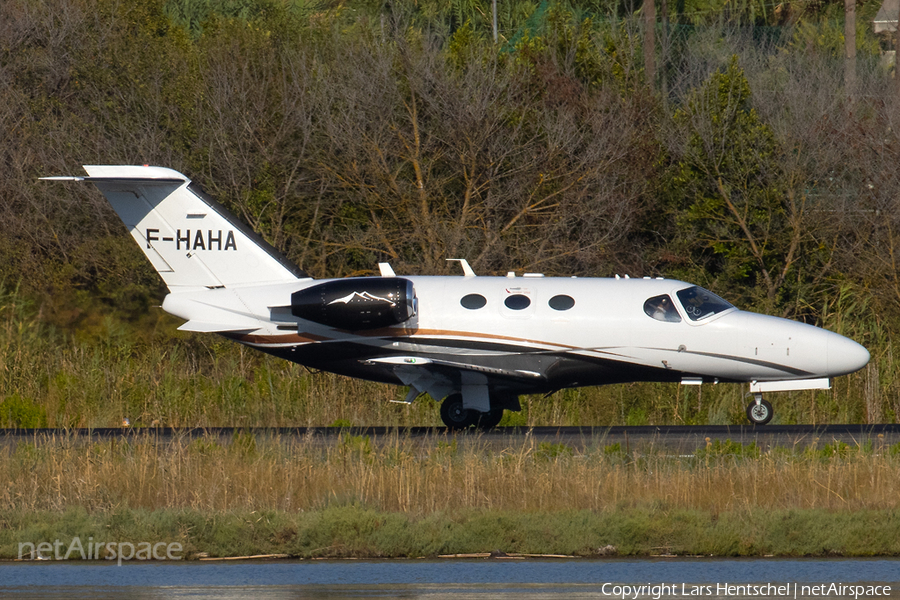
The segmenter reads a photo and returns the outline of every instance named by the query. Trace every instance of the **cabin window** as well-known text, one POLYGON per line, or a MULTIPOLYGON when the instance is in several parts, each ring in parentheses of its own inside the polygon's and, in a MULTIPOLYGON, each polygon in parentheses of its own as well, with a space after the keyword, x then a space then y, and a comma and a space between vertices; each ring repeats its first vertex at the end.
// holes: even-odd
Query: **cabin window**
POLYGON ((659 321, 676 323, 682 320, 675 306, 673 301, 669 295, 665 294, 664 295, 656 296, 649 299, 644 303, 644 312, 650 317, 659 321))
POLYGON ((485 297, 479 294, 468 294, 462 298, 460 302, 463 307, 467 309, 474 310, 482 308, 486 305, 487 301, 485 297))
POLYGON ((506 306, 512 310, 523 310, 529 307, 531 303, 530 297, 520 294, 515 294, 507 297, 504 303, 506 306))
POLYGON ((731 304, 709 291, 697 286, 694 286, 678 291, 677 295, 688 317, 693 321, 697 321, 705 319, 713 315, 735 307, 731 304))
POLYGON ((571 309, 575 304, 575 300, 571 297, 567 295, 555 295, 549 301, 549 306, 553 309, 559 311, 563 311, 571 309))

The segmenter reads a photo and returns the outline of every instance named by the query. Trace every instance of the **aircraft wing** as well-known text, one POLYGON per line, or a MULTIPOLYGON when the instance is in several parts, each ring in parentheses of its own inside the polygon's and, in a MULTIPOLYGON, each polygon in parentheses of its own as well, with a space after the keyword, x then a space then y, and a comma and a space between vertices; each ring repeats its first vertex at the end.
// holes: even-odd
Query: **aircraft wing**
POLYGON ((177 329, 181 331, 208 333, 234 333, 243 332, 248 333, 256 330, 259 326, 250 326, 245 323, 239 324, 213 323, 194 320, 189 320, 177 329))
POLYGON ((533 381, 545 379, 540 373, 522 370, 508 370, 437 359, 418 357, 391 356, 365 360, 365 364, 387 365, 403 383, 411 388, 410 392, 405 401, 410 402, 422 393, 427 393, 438 401, 454 393, 462 393, 464 408, 486 412, 490 410, 488 387, 489 380, 504 379, 520 382, 524 380, 533 381))

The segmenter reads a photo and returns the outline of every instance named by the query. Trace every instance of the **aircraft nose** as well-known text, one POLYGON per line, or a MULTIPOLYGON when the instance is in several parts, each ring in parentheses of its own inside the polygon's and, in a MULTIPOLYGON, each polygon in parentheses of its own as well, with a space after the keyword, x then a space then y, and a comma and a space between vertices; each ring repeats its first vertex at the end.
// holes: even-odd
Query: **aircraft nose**
POLYGON ((870 359, 870 354, 863 346, 839 334, 831 333, 828 337, 826 346, 827 364, 829 376, 834 377, 855 372, 866 366, 870 359))

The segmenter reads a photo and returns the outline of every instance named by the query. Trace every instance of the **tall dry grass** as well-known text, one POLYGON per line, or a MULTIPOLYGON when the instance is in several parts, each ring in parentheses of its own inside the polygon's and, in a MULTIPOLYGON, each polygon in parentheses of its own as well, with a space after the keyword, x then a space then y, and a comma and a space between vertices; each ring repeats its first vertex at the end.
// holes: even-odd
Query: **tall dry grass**
POLYGON ((900 458, 896 449, 834 448, 782 451, 756 455, 725 452, 702 452, 690 457, 670 456, 662 452, 627 455, 617 447, 595 446, 585 451, 513 437, 501 451, 475 440, 462 443, 440 435, 423 441, 396 434, 374 441, 367 437, 341 436, 335 441, 242 435, 227 443, 206 439, 157 442, 151 437, 99 442, 75 437, 52 438, 0 450, 0 480, 8 483, 0 489, 0 510, 59 511, 75 506, 92 511, 106 511, 121 507, 148 509, 188 509, 200 511, 312 511, 336 505, 354 504, 415 516, 474 509, 527 512, 612 511, 641 507, 665 510, 698 510, 710 513, 756 510, 815 509, 830 511, 893 510, 900 504, 900 458))

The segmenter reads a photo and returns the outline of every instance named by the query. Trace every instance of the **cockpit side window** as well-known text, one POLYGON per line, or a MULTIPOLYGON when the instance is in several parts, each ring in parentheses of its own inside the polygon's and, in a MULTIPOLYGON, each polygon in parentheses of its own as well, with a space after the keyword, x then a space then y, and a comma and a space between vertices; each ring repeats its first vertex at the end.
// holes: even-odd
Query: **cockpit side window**
POLYGON ((648 299, 644 304, 644 312, 654 319, 665 322, 681 322, 681 318, 670 296, 666 294, 657 296, 648 299))
POLYGON ((697 286, 695 286, 678 291, 677 295, 688 317, 693 321, 699 321, 729 309, 734 308, 731 304, 709 291, 697 286))

